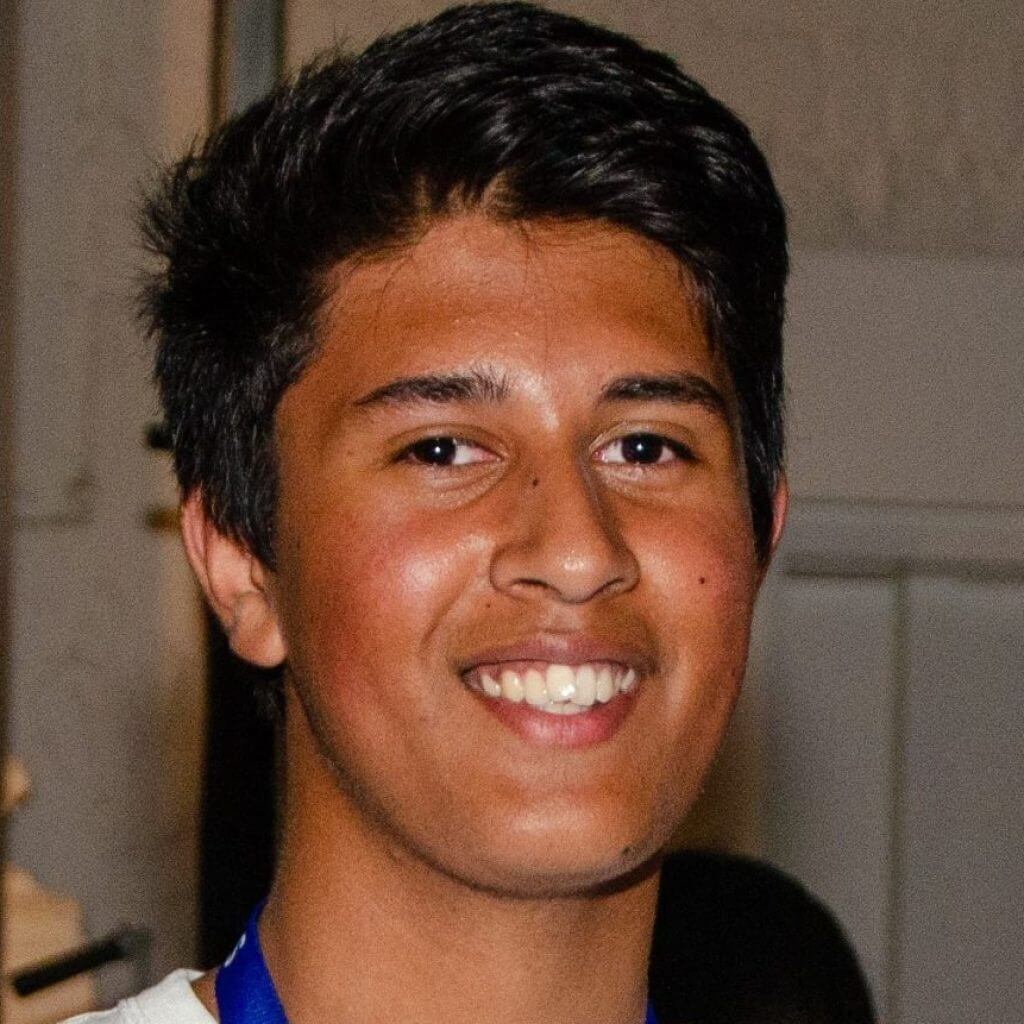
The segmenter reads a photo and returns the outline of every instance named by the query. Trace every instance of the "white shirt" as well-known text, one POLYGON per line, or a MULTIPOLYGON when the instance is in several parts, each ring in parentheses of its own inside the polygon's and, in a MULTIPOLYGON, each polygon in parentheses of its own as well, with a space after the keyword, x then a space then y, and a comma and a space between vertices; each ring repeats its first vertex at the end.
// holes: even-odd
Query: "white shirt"
POLYGON ((199 977, 201 972, 183 969, 173 972, 158 984, 134 997, 123 1000, 112 1010, 82 1014, 68 1020, 63 1024, 215 1024, 214 1019, 195 995, 190 982, 199 977))

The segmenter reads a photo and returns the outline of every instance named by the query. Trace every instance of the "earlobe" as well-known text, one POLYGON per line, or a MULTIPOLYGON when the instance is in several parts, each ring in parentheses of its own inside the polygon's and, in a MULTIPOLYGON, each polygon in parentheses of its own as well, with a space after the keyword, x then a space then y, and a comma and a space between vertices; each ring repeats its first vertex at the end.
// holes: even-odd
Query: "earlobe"
POLYGON ((772 499, 773 521, 769 553, 769 557, 773 556, 781 540, 787 516, 789 504, 789 497, 788 480, 785 472, 780 469, 774 494, 772 499))
POLYGON ((209 519, 199 491, 193 491, 181 505, 181 532, 186 555, 210 606, 222 624, 233 652, 244 660, 264 668, 276 667, 285 660, 287 649, 269 583, 269 574, 259 559, 240 542, 223 534, 209 519))

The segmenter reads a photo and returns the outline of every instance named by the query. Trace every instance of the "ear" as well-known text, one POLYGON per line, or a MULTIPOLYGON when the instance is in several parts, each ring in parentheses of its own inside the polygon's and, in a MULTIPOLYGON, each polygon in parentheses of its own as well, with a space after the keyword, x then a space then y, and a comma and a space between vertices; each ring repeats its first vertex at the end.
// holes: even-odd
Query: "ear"
POLYGON ((772 500, 773 520, 769 551, 769 560, 773 557, 782 537, 789 507, 789 497, 788 480, 785 472, 780 470, 772 500))
POLYGON ((222 624, 233 652, 241 658, 259 667, 274 668, 285 660, 287 649, 270 585, 270 574, 258 558, 241 543, 224 535, 210 520, 203 505, 201 493, 197 490, 192 492, 181 505, 181 530, 186 555, 212 609, 222 624))
POLYGON ((787 516, 789 501, 788 481, 785 473, 780 470, 772 500, 772 528, 769 540, 769 548, 758 572, 758 586, 763 582, 782 537, 787 516))

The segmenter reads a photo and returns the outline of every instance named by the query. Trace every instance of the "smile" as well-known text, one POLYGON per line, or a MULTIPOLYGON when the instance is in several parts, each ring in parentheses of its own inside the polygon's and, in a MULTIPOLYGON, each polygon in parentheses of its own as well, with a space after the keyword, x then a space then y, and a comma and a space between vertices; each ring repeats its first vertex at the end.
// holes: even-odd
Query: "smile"
POLYGON ((632 668, 618 663, 598 662, 571 665, 536 661, 476 666, 463 677, 469 687, 493 700, 517 704, 524 703, 539 711, 554 715, 580 715, 608 702, 618 695, 630 692, 637 683, 637 672, 632 668))

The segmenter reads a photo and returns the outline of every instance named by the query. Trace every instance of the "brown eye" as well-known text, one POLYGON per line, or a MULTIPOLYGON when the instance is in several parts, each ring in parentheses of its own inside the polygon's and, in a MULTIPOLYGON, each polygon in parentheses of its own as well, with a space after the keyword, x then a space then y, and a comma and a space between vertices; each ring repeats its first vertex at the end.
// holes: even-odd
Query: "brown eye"
POLYGON ((406 449, 407 454, 413 461, 436 466, 447 466, 453 463, 457 449, 457 443, 454 438, 446 437, 438 437, 436 438, 428 438, 417 442, 406 449))
POLYGON ((644 465, 656 465, 677 461, 693 461, 692 452, 685 446, 663 436, 647 432, 639 432, 616 439, 603 447, 599 455, 600 461, 615 464, 644 465))
POLYGON ((667 447, 663 439, 651 434, 635 434, 622 439, 622 453, 625 461, 646 464, 651 464, 660 462, 667 447))
POLYGON ((447 468, 492 461, 494 457, 492 453, 479 445, 451 436, 435 436, 422 439, 408 446, 400 454, 397 461, 405 461, 432 467, 447 468))

